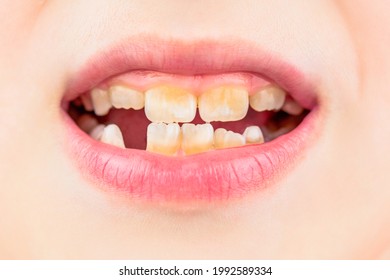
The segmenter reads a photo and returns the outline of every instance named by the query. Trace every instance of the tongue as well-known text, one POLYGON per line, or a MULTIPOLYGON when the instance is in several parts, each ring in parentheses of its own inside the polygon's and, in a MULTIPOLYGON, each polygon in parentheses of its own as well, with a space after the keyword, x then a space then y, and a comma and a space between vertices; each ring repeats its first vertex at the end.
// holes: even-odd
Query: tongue
MULTIPOLYGON (((125 146, 128 148, 141 149, 146 150, 146 140, 147 126, 151 123, 145 116, 144 110, 136 110, 113 109, 107 116, 99 117, 99 122, 106 124, 114 124, 118 125, 122 132, 124 138, 125 146)), ((262 127, 274 113, 272 112, 264 112, 260 113, 249 108, 248 112, 245 118, 239 121, 229 122, 213 122, 211 123, 214 129, 223 128, 239 133, 243 133, 246 127, 254 125, 262 127)), ((195 118, 191 123, 198 124, 205 123, 198 115, 195 118)))

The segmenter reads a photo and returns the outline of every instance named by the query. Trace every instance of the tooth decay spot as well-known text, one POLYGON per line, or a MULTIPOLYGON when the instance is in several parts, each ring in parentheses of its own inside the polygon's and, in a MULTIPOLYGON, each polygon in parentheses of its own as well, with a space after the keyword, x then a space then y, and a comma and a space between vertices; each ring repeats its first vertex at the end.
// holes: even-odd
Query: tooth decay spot
POLYGON ((167 123, 176 122, 191 122, 195 118, 197 101, 194 95, 184 89, 170 86, 160 86, 147 90, 145 93, 145 114, 148 119, 153 122, 163 122, 167 123))
POLYGON ((235 121, 243 119, 246 115, 248 110, 249 104, 248 93, 245 88, 237 87, 219 87, 210 90, 202 94, 199 98, 199 112, 200 116, 205 122, 218 121, 235 121))

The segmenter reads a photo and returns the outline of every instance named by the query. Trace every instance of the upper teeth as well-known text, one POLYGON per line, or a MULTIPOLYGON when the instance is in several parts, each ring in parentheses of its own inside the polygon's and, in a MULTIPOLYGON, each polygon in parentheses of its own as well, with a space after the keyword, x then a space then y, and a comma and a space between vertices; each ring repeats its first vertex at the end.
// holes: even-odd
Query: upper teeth
POLYGON ((214 89, 210 90, 202 94, 199 98, 199 112, 200 116, 203 120, 207 122, 216 121, 235 121, 243 119, 246 115, 248 110, 249 102, 248 94, 247 90, 243 88, 233 87, 221 87, 214 89))
MULTIPOLYGON (((244 87, 222 86, 206 91, 197 98, 194 94, 184 89, 171 86, 159 86, 151 88, 144 93, 122 85, 115 85, 106 90, 98 88, 92 90, 90 94, 90 100, 86 94, 81 99, 84 105, 90 107, 91 102, 96 115, 103 116, 107 114, 112 107, 138 110, 145 107, 145 113, 147 118, 153 122, 163 122, 167 123, 176 122, 190 122, 195 119, 197 105, 201 119, 206 122, 219 121, 235 121, 243 119, 247 113, 249 105, 256 111, 277 110, 281 109, 285 101, 286 93, 279 87, 272 85, 268 85, 249 96, 248 92, 244 87)), ((288 104, 285 108, 287 112, 294 105, 288 104)), ((294 108, 293 112, 298 112, 298 109, 294 108)))
POLYGON ((134 90, 124 86, 116 85, 118 86, 113 86, 109 88, 109 90, 110 100, 113 106, 114 107, 118 109, 121 108, 128 109, 132 108, 136 110, 139 110, 143 108, 145 103, 144 99, 144 95, 143 93, 136 90, 134 90))
POLYGON ((145 92, 145 114, 148 119, 153 122, 164 122, 168 123, 173 122, 191 122, 195 118, 196 112, 196 97, 189 92, 183 89, 169 86, 161 86, 150 89, 145 92))
POLYGON ((274 110, 278 110, 282 107, 285 100, 286 94, 281 88, 274 86, 268 86, 261 89, 250 97, 250 106, 255 110, 259 112, 269 110, 267 111, 274 110))

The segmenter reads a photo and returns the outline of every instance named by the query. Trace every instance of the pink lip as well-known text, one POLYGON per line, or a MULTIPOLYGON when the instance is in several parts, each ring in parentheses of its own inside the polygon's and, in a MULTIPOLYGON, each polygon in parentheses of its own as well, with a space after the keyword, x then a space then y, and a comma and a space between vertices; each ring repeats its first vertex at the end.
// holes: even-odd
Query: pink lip
POLYGON ((275 82, 289 92, 301 104, 312 111, 295 130, 268 143, 221 150, 185 157, 169 157, 133 149, 121 149, 95 141, 79 129, 70 118, 66 112, 62 111, 68 138, 67 147, 69 153, 83 175, 95 185, 107 190, 119 191, 133 197, 150 201, 206 201, 223 200, 241 197, 248 193, 273 185, 277 180, 286 176, 299 162, 300 157, 315 140, 315 136, 319 126, 319 111, 316 105, 316 96, 312 86, 296 68, 273 55, 248 42, 239 42, 231 43, 212 41, 191 42, 167 41, 149 37, 136 37, 91 58, 83 69, 75 74, 64 97, 66 103, 110 77, 133 70, 147 70, 183 74, 206 74, 238 71, 255 73, 275 82))

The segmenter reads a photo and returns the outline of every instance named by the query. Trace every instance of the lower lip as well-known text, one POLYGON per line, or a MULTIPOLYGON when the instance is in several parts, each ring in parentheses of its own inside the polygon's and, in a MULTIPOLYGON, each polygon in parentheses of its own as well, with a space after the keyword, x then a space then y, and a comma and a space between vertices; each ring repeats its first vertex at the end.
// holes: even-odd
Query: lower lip
POLYGON ((81 173, 90 183, 104 190, 147 201, 185 202, 192 201, 211 201, 236 199, 244 196, 252 192, 260 191, 273 185, 287 176, 300 163, 302 156, 314 142, 316 133, 319 127, 319 110, 316 106, 305 118, 299 126, 287 134, 279 137, 268 143, 213 151, 197 155, 181 157, 171 157, 150 153, 143 150, 127 149, 122 149, 96 141, 80 130, 66 112, 62 111, 62 117, 67 131, 66 135, 68 140, 66 147, 81 173))

